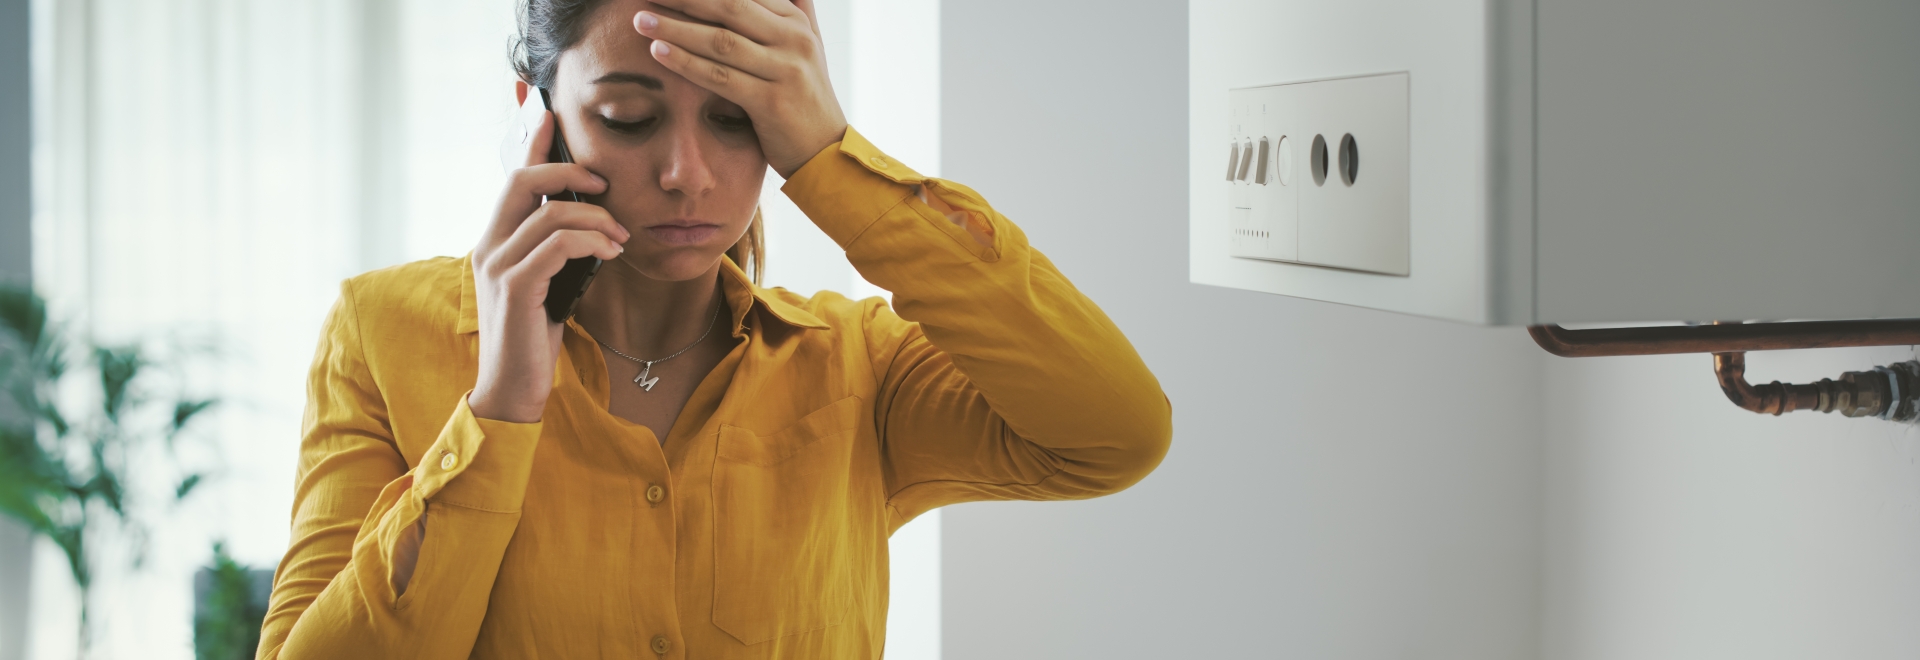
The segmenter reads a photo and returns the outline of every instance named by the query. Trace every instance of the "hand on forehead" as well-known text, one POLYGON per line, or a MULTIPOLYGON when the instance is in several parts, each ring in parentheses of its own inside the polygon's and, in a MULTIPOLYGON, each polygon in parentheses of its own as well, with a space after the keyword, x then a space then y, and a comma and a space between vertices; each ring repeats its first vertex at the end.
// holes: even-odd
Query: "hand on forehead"
POLYGON ((639 74, 665 81, 684 82, 682 77, 662 65, 650 55, 648 50, 654 40, 637 32, 632 25, 636 14, 645 11, 682 20, 704 23, 678 10, 645 0, 611 0, 604 3, 587 16, 578 41, 561 54, 559 70, 565 72, 570 68, 572 76, 580 76, 569 83, 590 83, 607 72, 618 72, 639 74))
MULTIPOLYGON (((597 25, 603 21, 639 36, 633 28, 633 21, 637 13, 644 11, 675 19, 711 26, 720 26, 720 23, 697 18, 677 8, 648 0, 611 0, 597 10, 593 20, 597 25)), ((641 37, 644 43, 651 43, 651 39, 641 37)))

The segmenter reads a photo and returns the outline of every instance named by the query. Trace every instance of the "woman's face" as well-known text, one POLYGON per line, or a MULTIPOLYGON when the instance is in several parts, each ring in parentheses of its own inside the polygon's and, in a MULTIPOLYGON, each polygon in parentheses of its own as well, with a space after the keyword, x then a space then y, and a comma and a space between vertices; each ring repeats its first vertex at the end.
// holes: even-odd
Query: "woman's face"
POLYGON ((655 280, 684 281, 707 273, 721 256, 743 236, 753 216, 767 166, 749 118, 739 106, 680 77, 655 61, 648 52, 651 41, 632 28, 632 16, 642 9, 682 18, 682 14, 639 0, 611 0, 589 15, 581 42, 559 55, 552 92, 552 105, 574 160, 610 182, 606 192, 592 199, 634 234, 621 257, 655 280))

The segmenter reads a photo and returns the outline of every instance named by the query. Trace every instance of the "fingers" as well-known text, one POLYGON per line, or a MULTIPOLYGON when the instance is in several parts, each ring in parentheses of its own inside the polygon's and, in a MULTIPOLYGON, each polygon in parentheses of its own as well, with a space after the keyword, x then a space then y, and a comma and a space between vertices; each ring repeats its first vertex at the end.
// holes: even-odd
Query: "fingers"
POLYGON ((524 260, 551 236, 565 232, 585 232, 598 237, 602 243, 610 243, 617 254, 622 244, 631 238, 630 232, 616 222, 605 209, 591 204, 554 201, 544 205, 517 228, 514 232, 489 258, 501 264, 515 264, 524 260))
MULTIPOLYGON (((810 29, 816 37, 820 36, 820 32, 817 17, 817 12, 815 8, 815 4, 813 0, 792 0, 791 4, 799 11, 805 15, 808 21, 810 29)), ((765 0, 772 2, 779 2, 784 0, 765 0)))
POLYGON ((754 0, 761 6, 778 16, 790 18, 805 11, 798 6, 798 2, 791 0, 754 0))
POLYGON ((505 278, 513 291, 540 293, 539 299, 543 300, 547 284, 570 259, 596 257, 605 260, 617 258, 624 250, 605 235, 597 231, 565 229, 548 235, 521 260, 508 269, 505 278))
POLYGON ((530 197, 552 196, 567 191, 591 195, 605 192, 607 181, 577 163, 544 163, 521 168, 509 174, 507 188, 508 194, 530 197))
POLYGON ((489 229, 489 242, 498 243, 511 236, 522 223, 542 205, 542 198, 568 191, 590 195, 599 194, 607 190, 607 182, 580 165, 571 163, 544 163, 521 168, 510 173, 493 225, 489 229))
POLYGON ((791 30, 787 22, 798 14, 786 0, 659 0, 655 4, 680 11, 696 19, 718 24, 760 43, 772 45, 783 43, 791 30))
POLYGON ((721 27, 710 26, 659 15, 651 12, 638 12, 635 19, 635 25, 642 35, 685 49, 694 55, 726 65, 764 80, 784 79, 784 53, 779 53, 739 32, 721 27))
POLYGON ((759 98, 767 87, 768 82, 728 65, 690 52, 661 40, 656 40, 649 49, 654 59, 670 70, 696 84, 744 107, 757 107, 759 98))

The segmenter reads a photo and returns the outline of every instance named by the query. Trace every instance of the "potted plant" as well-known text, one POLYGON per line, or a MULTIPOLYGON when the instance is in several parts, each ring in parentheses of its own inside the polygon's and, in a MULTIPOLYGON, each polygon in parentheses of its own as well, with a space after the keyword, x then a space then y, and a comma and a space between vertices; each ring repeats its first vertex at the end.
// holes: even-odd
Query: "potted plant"
POLYGON ((80 595, 79 655, 86 658, 91 640, 91 595, 102 535, 118 533, 141 539, 144 532, 135 484, 165 479, 174 503, 189 496, 203 480, 202 472, 184 470, 176 461, 150 461, 154 448, 166 457, 191 426, 215 404, 214 399, 190 397, 177 379, 162 378, 167 365, 154 360, 139 344, 105 345, 64 335, 62 326, 49 322, 45 302, 27 290, 0 287, 0 405, 0 512, 22 521, 31 530, 52 540, 63 552, 80 595), (65 406, 56 394, 84 393, 87 406, 65 406))

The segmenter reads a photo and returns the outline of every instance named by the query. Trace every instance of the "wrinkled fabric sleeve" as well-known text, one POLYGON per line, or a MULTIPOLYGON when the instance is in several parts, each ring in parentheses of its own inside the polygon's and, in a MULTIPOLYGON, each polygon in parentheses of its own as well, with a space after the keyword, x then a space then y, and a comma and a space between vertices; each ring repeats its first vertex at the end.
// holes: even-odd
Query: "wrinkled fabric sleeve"
POLYGON ((352 280, 348 281, 326 322, 312 369, 297 472, 290 547, 277 572, 257 657, 267 659, 408 657, 413 658, 466 658, 472 650, 504 550, 515 529, 540 425, 499 422, 474 418, 462 394, 440 435, 412 468, 395 443, 383 399, 364 350, 352 280), (404 592, 393 587, 394 549, 404 533, 425 518, 428 525, 404 592))
POLYGON ((1170 404, 1154 376, 1115 324, 1028 242, 1023 232, 969 187, 920 175, 881 152, 850 127, 841 141, 818 153, 784 185, 789 198, 842 247, 862 277, 893 294, 891 310, 877 301, 869 304, 865 325, 878 387, 874 405, 894 529, 927 510, 952 503, 981 500, 1086 498, 1116 492, 1144 478, 1163 459, 1172 435, 1170 404), (921 196, 936 198, 946 209, 936 211, 921 196))

